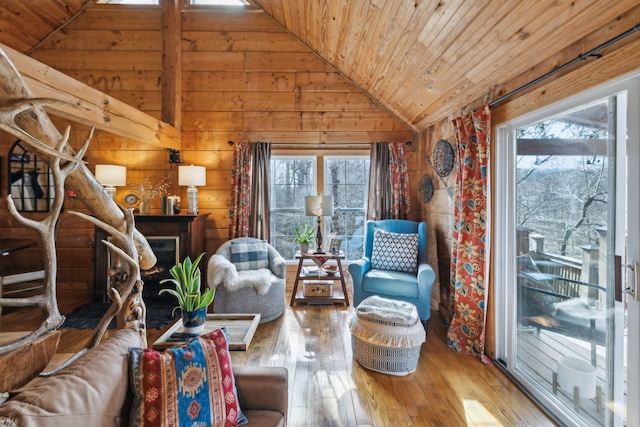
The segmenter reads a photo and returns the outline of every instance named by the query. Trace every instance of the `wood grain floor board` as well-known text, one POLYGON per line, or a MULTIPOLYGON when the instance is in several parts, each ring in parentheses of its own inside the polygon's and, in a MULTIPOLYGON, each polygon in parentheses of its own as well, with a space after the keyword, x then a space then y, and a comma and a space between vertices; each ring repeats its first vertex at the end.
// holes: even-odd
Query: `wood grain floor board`
MULTIPOLYGON (((533 426, 551 426, 555 425, 531 400, 496 367, 484 365, 478 358, 460 355, 450 350, 445 343, 446 329, 434 313, 426 343, 422 346, 419 365, 415 373, 400 378, 367 370, 353 360, 349 322, 354 313, 353 307, 338 305, 307 305, 287 306, 284 314, 274 321, 259 325, 247 351, 232 351, 233 366, 285 366, 289 372, 289 426, 296 427, 344 426, 349 427, 410 427, 533 426)), ((0 332, 23 330, 27 327, 36 327, 41 317, 34 308, 19 315, 4 312, 0 320, 0 332)), ((82 330, 62 330, 58 353, 67 353, 80 350, 89 340, 94 331, 82 330)), ((64 293, 61 297, 61 309, 71 310, 87 300, 72 295, 66 299, 64 293)), ((148 342, 153 343, 164 330, 148 330, 148 342)))

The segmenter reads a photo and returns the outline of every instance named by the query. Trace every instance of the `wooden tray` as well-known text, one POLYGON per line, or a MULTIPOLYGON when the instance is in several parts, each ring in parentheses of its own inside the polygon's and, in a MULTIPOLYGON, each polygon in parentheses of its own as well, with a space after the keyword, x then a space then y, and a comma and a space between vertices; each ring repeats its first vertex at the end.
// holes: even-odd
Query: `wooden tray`
MULTIPOLYGON (((229 346, 230 350, 240 350, 244 351, 248 348, 261 319, 261 314, 242 314, 235 313, 231 314, 208 314, 204 331, 198 335, 206 334, 225 325, 230 335, 229 346)), ((159 350, 184 343, 194 335, 185 334, 181 318, 180 318, 161 336, 153 343, 153 348, 159 350)))

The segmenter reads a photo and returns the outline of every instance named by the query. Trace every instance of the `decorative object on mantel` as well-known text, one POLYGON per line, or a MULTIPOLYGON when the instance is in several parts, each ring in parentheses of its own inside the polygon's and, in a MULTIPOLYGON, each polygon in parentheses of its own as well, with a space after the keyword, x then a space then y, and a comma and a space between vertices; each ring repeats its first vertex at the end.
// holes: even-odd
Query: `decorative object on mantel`
POLYGON ((197 166, 192 165, 188 166, 178 166, 179 182, 179 186, 188 186, 187 191, 187 215, 197 215, 198 211, 198 191, 197 186, 206 186, 206 168, 203 166, 197 166))
POLYGON ((139 207, 141 202, 141 196, 139 192, 134 190, 127 190, 122 192, 120 196, 118 197, 118 201, 120 205, 126 208, 132 208, 134 209, 139 207))
POLYGON ((168 189, 170 185, 170 180, 166 175, 160 182, 159 184, 153 184, 148 176, 144 180, 136 189, 140 197, 139 205, 140 209, 140 214, 150 214, 150 201, 154 198, 166 195, 168 189))
POLYGON ((429 203, 433 195, 434 190, 433 183, 430 177, 426 174, 422 176, 420 183, 420 195, 423 203, 429 203))
POLYGON ((446 139, 440 139, 435 145, 432 154, 432 163, 434 168, 439 176, 444 177, 448 176, 452 171, 454 164, 454 153, 453 149, 446 139))
POLYGON ((213 301, 216 289, 211 287, 202 292, 201 289, 201 274, 198 264, 204 255, 204 252, 193 261, 187 256, 183 262, 175 265, 171 268, 170 273, 173 278, 160 280, 160 285, 169 282, 174 284, 175 289, 170 289, 166 288, 159 291, 159 295, 166 292, 176 297, 178 301, 179 307, 182 311, 182 321, 186 332, 193 334, 201 332, 204 328, 206 317, 207 308, 213 301))

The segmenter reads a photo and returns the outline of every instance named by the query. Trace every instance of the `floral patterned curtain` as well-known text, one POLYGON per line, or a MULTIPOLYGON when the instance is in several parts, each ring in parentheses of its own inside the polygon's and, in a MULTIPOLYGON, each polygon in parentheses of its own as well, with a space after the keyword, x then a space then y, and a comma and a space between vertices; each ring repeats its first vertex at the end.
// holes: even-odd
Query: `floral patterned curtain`
POLYGON ((456 195, 454 207, 454 221, 451 270, 451 297, 452 318, 447 337, 449 347, 461 353, 480 356, 484 363, 492 363, 484 354, 486 312, 487 278, 485 269, 487 252, 486 248, 487 230, 487 179, 491 124, 490 110, 487 104, 481 109, 472 111, 469 115, 457 118, 453 122, 457 146, 457 156, 456 195))
POLYGON ((248 142, 236 143, 232 168, 232 183, 229 212, 229 227, 228 238, 244 237, 249 236, 250 217, 251 177, 251 148, 248 142))
POLYGON ((410 194, 408 164, 404 152, 404 147, 403 143, 397 142, 389 144, 389 172, 391 187, 390 219, 407 219, 410 212, 410 194))

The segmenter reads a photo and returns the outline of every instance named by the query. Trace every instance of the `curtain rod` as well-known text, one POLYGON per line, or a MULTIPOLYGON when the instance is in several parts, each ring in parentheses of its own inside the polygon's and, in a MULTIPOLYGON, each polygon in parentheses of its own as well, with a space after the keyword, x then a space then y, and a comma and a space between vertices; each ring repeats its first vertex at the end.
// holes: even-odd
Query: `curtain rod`
POLYGON ((626 37, 634 33, 640 29, 640 24, 638 24, 628 30, 605 42, 584 54, 581 54, 572 60, 556 68, 503 96, 489 103, 489 108, 536 84, 574 64, 587 58, 593 56, 597 58, 602 57, 602 54, 595 53, 626 37))
MULTIPOLYGON (((293 145, 301 147, 313 149, 322 148, 370 148, 376 142, 366 143, 356 143, 358 142, 350 143, 307 143, 295 142, 271 142, 270 144, 273 146, 291 146, 293 145)), ((413 143, 410 139, 403 143, 408 147, 412 146, 413 143)), ((230 140, 226 143, 230 146, 234 146, 235 142, 230 140)), ((258 141, 249 141, 249 143, 261 143, 258 141)))

